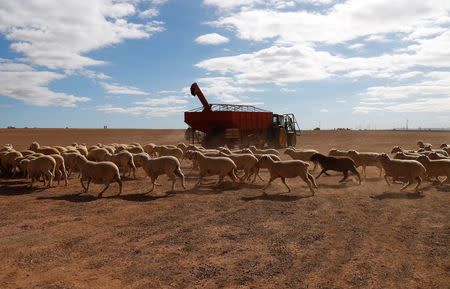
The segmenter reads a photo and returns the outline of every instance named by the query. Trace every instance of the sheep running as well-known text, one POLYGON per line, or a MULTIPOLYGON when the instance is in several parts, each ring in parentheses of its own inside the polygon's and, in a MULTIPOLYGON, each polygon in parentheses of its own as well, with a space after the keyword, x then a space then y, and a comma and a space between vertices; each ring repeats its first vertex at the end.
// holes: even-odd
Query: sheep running
POLYGON ((287 184, 285 180, 287 178, 294 178, 298 176, 307 184, 313 196, 315 193, 313 186, 317 189, 317 185, 314 178, 308 171, 309 163, 299 160, 278 161, 274 161, 271 157, 267 155, 263 155, 258 162, 260 164, 268 168, 270 173, 270 178, 268 184, 264 187, 263 191, 265 195, 265 189, 270 186, 273 180, 280 178, 285 186, 287 187, 289 192, 291 192, 290 188, 287 184))
POLYGON ((405 178, 409 181, 401 188, 401 191, 405 189, 410 185, 414 183, 414 180, 417 180, 417 184, 414 191, 419 192, 418 189, 421 183, 421 176, 425 175, 426 169, 422 164, 417 161, 413 160, 408 160, 390 159, 388 155, 382 152, 377 158, 381 163, 385 172, 385 176, 384 177, 387 184, 390 185, 387 177, 391 177, 395 180, 399 180, 401 178, 405 178))

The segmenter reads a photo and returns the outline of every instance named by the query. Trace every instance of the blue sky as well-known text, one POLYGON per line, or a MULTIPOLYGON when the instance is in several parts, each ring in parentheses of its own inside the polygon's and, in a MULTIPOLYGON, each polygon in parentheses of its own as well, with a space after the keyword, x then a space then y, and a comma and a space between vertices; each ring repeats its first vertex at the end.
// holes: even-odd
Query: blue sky
POLYGON ((61 1, 19 0, 0 1, 0 127, 64 127, 97 128, 105 126, 120 128, 185 128, 182 112, 200 106, 198 99, 190 96, 188 89, 192 82, 197 81, 210 103, 252 104, 277 113, 294 112, 303 130, 319 126, 324 129, 340 127, 381 129, 404 126, 408 118, 410 127, 450 127, 450 1, 322 0, 70 0, 61 1))

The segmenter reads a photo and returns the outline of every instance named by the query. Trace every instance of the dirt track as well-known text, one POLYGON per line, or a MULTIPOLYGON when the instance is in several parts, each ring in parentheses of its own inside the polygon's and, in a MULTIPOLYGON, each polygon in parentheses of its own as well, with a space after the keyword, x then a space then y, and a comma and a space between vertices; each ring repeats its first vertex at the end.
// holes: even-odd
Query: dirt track
MULTIPOLYGON (((123 196, 115 197, 119 186, 112 184, 102 200, 94 197, 102 187, 94 184, 90 189, 91 195, 74 196, 82 188, 73 174, 68 188, 61 186, 49 189, 27 189, 23 179, 0 180, 0 288, 173 288, 199 287, 206 288, 443 288, 450 288, 450 185, 436 187, 425 181, 421 196, 409 191, 399 193, 400 185, 387 186, 375 169, 368 169, 369 178, 359 185, 351 181, 339 185, 340 174, 318 179, 319 192, 312 198, 306 184, 299 180, 287 180, 294 192, 288 194, 280 180, 275 181, 265 196, 260 193, 266 181, 236 186, 229 181, 219 188, 214 188, 215 177, 208 178, 207 184, 192 191, 196 176, 187 161, 183 165, 189 191, 182 191, 178 182, 175 194, 165 195, 171 186, 164 176, 159 181, 164 185, 147 195, 151 183, 139 169, 138 180, 125 180, 123 196)), ((34 140, 44 145, 68 145, 75 141, 79 143, 176 143, 182 140, 183 132, 166 130, 126 130, 20 129, 0 131, 0 144, 9 143, 22 150, 34 140)), ((436 147, 442 142, 450 142, 450 132, 340 131, 305 132, 299 139, 297 147, 314 148, 326 153, 332 147, 343 149, 354 148, 363 151, 389 152, 394 144, 413 149, 418 138, 431 143, 436 147)), ((267 182, 269 174, 264 171, 261 175, 267 182)))

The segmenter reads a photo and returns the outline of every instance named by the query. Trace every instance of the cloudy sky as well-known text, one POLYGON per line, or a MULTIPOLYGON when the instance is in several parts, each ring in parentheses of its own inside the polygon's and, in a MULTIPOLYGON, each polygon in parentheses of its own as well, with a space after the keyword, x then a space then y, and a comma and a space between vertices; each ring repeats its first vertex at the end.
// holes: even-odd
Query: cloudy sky
POLYGON ((197 81, 210 103, 250 104, 279 113, 294 112, 303 129, 344 127, 378 129, 404 126, 408 119, 410 127, 450 127, 450 0, 347 0, 63 0, 17 0, 0 2, 0 127, 11 125, 18 127, 75 127, 172 128, 184 128, 183 111, 201 106, 199 100, 190 96, 187 90, 192 82, 197 81))

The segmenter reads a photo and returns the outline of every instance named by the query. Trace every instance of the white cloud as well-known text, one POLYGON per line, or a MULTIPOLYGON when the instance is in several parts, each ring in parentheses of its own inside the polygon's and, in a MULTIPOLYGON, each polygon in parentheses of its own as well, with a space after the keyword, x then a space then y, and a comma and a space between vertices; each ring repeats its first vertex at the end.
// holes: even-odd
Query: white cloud
POLYGON ((330 111, 327 109, 320 109, 320 112, 326 113, 330 111))
POLYGON ((146 100, 138 102, 134 102, 134 104, 148 106, 168 105, 171 104, 185 104, 189 101, 187 99, 177 96, 167 96, 169 97, 159 98, 147 98, 146 100))
POLYGON ((213 58, 199 62, 195 66, 212 71, 217 71, 222 74, 229 73, 233 73, 236 79, 241 83, 251 84, 272 82, 277 84, 292 82, 298 82, 308 80, 318 80, 327 78, 331 76, 324 65, 326 62, 335 62, 334 57, 327 52, 317 52, 311 47, 302 45, 298 45, 294 47, 281 47, 275 46, 252 53, 226 57, 213 58))
POLYGON ((227 77, 210 77, 206 78, 201 78, 197 81, 200 88, 207 99, 212 104, 211 98, 214 97, 223 103, 230 103, 243 104, 245 97, 244 93, 249 92, 262 92, 263 90, 252 87, 246 86, 242 86, 236 85, 235 81, 231 78, 227 77))
POLYGON ((148 95, 148 93, 141 90, 135 87, 131 86, 120 86, 120 85, 116 83, 110 84, 111 83, 100 82, 100 83, 107 92, 111 94, 134 95, 148 95))
POLYGON ((155 17, 159 15, 159 10, 155 8, 150 8, 146 10, 139 13, 139 17, 144 18, 151 18, 155 17))
POLYGON ((356 44, 349 45, 348 48, 350 49, 357 50, 362 48, 363 46, 364 48, 364 44, 362 43, 354 43, 356 44))
POLYGON ((96 60, 84 55, 91 51, 121 42, 126 39, 149 38, 152 34, 164 30, 160 22, 149 22, 145 24, 130 23, 124 18, 133 15, 136 11, 135 6, 130 3, 108 0, 89 1, 85 0, 45 1, 25 0, 23 1, 0 1, 0 33, 4 34, 7 40, 12 42, 11 47, 14 51, 25 55, 24 60, 34 65, 55 69, 80 69, 88 66, 105 64, 103 60, 96 60))
POLYGON ((433 98, 421 98, 411 102, 405 103, 400 103, 393 105, 384 107, 387 110, 398 112, 423 112, 446 113, 450 113, 450 97, 438 98, 433 98))
POLYGON ((440 0, 428 1, 419 1, 401 0, 393 2, 389 0, 350 0, 343 3, 339 3, 324 12, 290 11, 285 12, 273 10, 269 8, 263 9, 245 9, 220 18, 216 21, 211 22, 213 26, 230 28, 236 31, 237 36, 243 39, 260 41, 266 39, 275 38, 283 43, 291 44, 309 42, 340 43, 364 36, 369 36, 373 40, 379 40, 384 34, 393 33, 412 33, 416 28, 426 25, 430 27, 441 26, 437 19, 448 18, 449 2, 440 0))
POLYGON ((195 39, 196 42, 200 44, 205 44, 216 45, 229 42, 229 40, 228 38, 216 33, 212 33, 208 34, 205 34, 200 36, 195 39))
POLYGON ((348 101, 341 99, 336 100, 337 103, 345 103, 348 101))
POLYGON ((0 62, 0 95, 3 95, 7 97, 20 100, 29 105, 44 106, 62 106, 71 107, 75 106, 77 102, 85 102, 90 100, 90 98, 84 97, 76 97, 76 96, 64 93, 51 91, 46 86, 53 81, 65 78, 65 75, 48 71, 36 71, 31 67, 24 64, 20 64, 9 62, 0 62))
POLYGON ((296 89, 293 89, 285 88, 284 87, 280 89, 280 91, 289 93, 294 92, 296 92, 296 89))
POLYGON ((249 9, 254 7, 259 6, 276 9, 280 9, 289 8, 296 6, 296 4, 301 3, 306 3, 316 5, 329 4, 335 0, 225 0, 227 1, 221 0, 204 0, 203 3, 207 5, 215 6, 221 10, 231 10, 239 8, 249 9))
POLYGON ((149 117, 166 117, 171 115, 178 114, 186 110, 186 106, 175 106, 161 107, 157 107, 137 106, 124 108, 110 105, 111 104, 105 104, 107 105, 97 107, 97 111, 102 111, 106 113, 118 113, 136 115, 145 115, 149 117))

